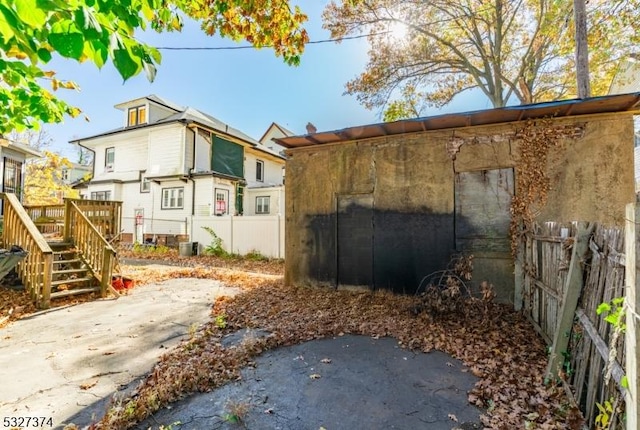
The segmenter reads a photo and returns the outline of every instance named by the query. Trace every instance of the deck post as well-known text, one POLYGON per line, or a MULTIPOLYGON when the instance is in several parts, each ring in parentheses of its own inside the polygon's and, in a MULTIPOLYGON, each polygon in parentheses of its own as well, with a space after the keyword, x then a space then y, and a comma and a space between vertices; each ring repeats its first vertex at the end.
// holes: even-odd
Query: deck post
POLYGON ((101 297, 106 297, 109 286, 111 284, 112 272, 112 250, 109 246, 105 246, 103 252, 102 274, 101 281, 101 297))
POLYGON ((50 306, 50 302, 52 282, 53 262, 53 253, 45 253, 43 256, 43 268, 41 294, 40 301, 37 305, 42 309, 48 309, 50 306))
POLYGON ((64 199, 64 226, 63 237, 65 242, 69 242, 71 239, 71 199, 64 199))

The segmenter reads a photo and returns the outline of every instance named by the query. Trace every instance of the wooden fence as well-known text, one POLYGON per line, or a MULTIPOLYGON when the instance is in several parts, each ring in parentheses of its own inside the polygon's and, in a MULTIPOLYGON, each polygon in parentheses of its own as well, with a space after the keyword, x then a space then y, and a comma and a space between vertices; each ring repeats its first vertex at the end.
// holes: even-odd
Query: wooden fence
POLYGON ((519 261, 522 287, 523 311, 535 328, 550 346, 550 363, 547 376, 552 380, 561 381, 583 412, 591 429, 600 411, 598 406, 610 402, 614 407, 614 411, 608 415, 612 420, 610 429, 623 428, 620 411, 624 410, 624 390, 621 385, 621 380, 624 375, 624 336, 620 336, 612 342, 613 326, 604 320, 606 314, 598 315, 596 310, 601 303, 606 303, 625 294, 625 282, 624 229, 608 228, 598 225, 546 223, 525 235, 519 261), (611 361, 609 357, 611 346, 614 350, 611 361))

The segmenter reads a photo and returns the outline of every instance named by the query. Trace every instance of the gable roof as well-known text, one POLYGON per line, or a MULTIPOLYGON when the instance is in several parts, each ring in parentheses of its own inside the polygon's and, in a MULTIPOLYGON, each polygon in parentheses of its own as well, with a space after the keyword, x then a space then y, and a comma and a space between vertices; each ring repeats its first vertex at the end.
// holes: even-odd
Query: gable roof
POLYGON ((17 152, 19 152, 25 155, 25 158, 31 158, 29 157, 38 158, 43 157, 42 153, 25 144, 4 138, 1 134, 0 136, 0 146, 8 148, 17 152))
POLYGON ((234 137, 248 144, 258 150, 280 158, 285 158, 276 152, 264 147, 256 140, 239 130, 230 126, 214 117, 199 110, 188 106, 184 107, 156 95, 150 95, 119 104, 114 107, 118 108, 130 103, 133 101, 146 99, 175 111, 175 113, 151 123, 147 123, 130 127, 120 127, 105 132, 90 136, 72 140, 70 143, 77 143, 126 131, 133 130, 167 124, 175 122, 181 122, 187 124, 193 123, 207 129, 234 137))
POLYGON ((593 114, 627 112, 640 110, 640 92, 627 94, 603 96, 583 99, 575 99, 514 106, 484 110, 447 114, 403 120, 393 122, 372 124, 347 128, 338 130, 275 139, 276 142, 288 148, 294 148, 380 137, 384 136, 418 132, 452 129, 466 127, 507 123, 547 117, 570 117, 593 114))
POLYGON ((287 137, 293 136, 296 134, 295 133, 275 122, 272 122, 271 124, 264 133, 258 140, 260 142, 264 141, 263 140, 269 132, 271 130, 274 128, 278 129, 283 135, 287 137))

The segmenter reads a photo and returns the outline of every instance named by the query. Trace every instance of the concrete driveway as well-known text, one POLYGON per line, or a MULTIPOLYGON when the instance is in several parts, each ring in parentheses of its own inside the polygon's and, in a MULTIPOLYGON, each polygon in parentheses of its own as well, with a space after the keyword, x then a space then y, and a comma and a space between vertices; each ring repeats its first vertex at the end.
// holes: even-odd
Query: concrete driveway
POLYGON ((208 321, 215 297, 222 295, 232 296, 240 290, 225 287, 217 281, 208 279, 172 279, 156 284, 136 287, 127 295, 115 300, 103 300, 57 309, 18 320, 0 331, 0 417, 51 417, 55 428, 62 428, 71 418, 75 424, 84 425, 90 423, 93 417, 101 417, 113 393, 133 388, 139 378, 149 372, 160 356, 187 336, 191 327, 208 321))

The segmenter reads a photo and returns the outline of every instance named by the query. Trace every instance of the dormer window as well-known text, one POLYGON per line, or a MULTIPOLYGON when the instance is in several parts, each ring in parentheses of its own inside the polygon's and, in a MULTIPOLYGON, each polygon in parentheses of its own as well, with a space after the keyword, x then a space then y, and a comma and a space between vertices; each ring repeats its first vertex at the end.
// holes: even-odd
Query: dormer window
POLYGON ((130 108, 128 111, 128 125, 129 127, 146 123, 147 121, 147 110, 146 106, 137 106, 139 107, 130 108))

